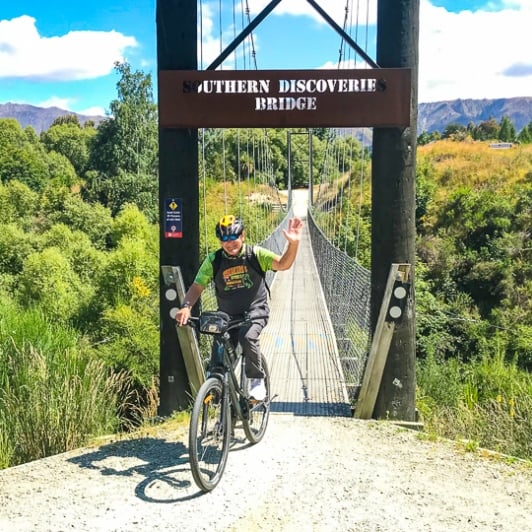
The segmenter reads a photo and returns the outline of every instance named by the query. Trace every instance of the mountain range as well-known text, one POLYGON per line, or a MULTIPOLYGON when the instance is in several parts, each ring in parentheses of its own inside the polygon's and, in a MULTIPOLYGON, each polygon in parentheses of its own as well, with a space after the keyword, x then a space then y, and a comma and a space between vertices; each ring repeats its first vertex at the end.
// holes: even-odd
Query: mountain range
POLYGON ((485 99, 461 99, 419 104, 418 121, 418 133, 437 131, 443 132, 446 126, 451 123, 455 123, 466 126, 470 123, 477 125, 492 118, 499 122, 503 116, 507 116, 512 122, 517 132, 532 122, 532 97, 517 97, 513 98, 485 99))
POLYGON ((10 103, 0 104, 0 118, 14 118, 18 121, 22 128, 26 128, 28 126, 32 126, 38 134, 48 129, 56 118, 60 116, 76 114, 82 126, 86 121, 90 120, 97 124, 106 119, 106 117, 100 116, 90 116, 76 113, 55 107, 48 107, 44 108, 26 104, 10 103))
MULTIPOLYGON (((532 97, 518 97, 514 98, 484 99, 461 99, 419 104, 418 117, 418 133, 438 131, 443 132, 446 126, 452 123, 456 123, 466 126, 470 123, 477 125, 492 118, 499 122, 503 116, 507 116, 512 122, 517 132, 532 121, 532 97)), ((25 104, 8 103, 0 105, 0 118, 15 118, 23 127, 32 126, 37 133, 47 130, 57 117, 73 113, 57 107, 43 108, 25 104)), ((84 124, 87 120, 91 120, 98 124, 107 117, 101 116, 90 116, 74 113, 78 116, 80 123, 84 124)))

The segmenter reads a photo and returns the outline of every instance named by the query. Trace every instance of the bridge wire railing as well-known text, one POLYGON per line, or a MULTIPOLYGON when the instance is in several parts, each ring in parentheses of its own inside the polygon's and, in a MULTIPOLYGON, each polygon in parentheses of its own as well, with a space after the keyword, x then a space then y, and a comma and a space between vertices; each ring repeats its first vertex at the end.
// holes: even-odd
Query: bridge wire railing
POLYGON ((371 281, 370 272, 334 245, 318 227, 310 209, 307 218, 312 247, 317 269, 332 325, 334 330, 342 368, 350 400, 356 399, 361 386, 365 367, 371 342, 370 307, 370 297, 371 281))

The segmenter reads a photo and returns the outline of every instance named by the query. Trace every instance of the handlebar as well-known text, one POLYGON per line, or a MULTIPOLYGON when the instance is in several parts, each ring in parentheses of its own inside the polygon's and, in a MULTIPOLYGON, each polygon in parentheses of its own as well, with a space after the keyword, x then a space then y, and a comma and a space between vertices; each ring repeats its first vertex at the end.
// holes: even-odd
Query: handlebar
MULTIPOLYGON (((186 324, 194 328, 198 331, 205 334, 222 334, 238 328, 256 319, 263 319, 268 318, 268 314, 262 315, 255 315, 247 312, 243 317, 241 317, 230 319, 226 322, 224 327, 219 330, 201 330, 202 319, 202 315, 198 316, 189 316, 188 320, 186 324)), ((205 314, 216 315, 218 312, 206 312, 205 314)), ((220 313, 220 316, 224 316, 224 313, 220 313)))

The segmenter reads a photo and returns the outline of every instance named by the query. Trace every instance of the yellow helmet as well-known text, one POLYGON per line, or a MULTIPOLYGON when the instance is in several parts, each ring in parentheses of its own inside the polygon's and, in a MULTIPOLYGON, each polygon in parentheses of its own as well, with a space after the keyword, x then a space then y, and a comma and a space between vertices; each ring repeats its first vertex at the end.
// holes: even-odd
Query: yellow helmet
POLYGON ((218 222, 216 226, 216 235, 219 240, 225 241, 230 240, 234 240, 240 236, 244 229, 244 225, 241 219, 231 214, 232 215, 224 215, 218 222))

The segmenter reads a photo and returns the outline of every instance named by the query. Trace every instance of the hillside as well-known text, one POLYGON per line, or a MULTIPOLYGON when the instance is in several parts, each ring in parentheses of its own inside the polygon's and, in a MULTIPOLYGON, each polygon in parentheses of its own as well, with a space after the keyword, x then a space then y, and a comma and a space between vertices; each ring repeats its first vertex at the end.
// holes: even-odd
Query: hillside
MULTIPOLYGON (((526 125, 532 121, 532 97, 520 97, 518 98, 472 100, 474 99, 444 101, 419 104, 418 125, 418 133, 437 131, 443 131, 448 124, 455 123, 466 125, 472 121, 477 126, 480 122, 494 118, 498 123, 503 116, 508 116, 518 132, 526 125)), ((49 127, 56 117, 72 113, 56 107, 48 108, 42 108, 24 104, 7 103, 0 105, 0 118, 16 118, 23 127, 31 126, 39 133, 49 127)), ((82 125, 86 120, 92 120, 97 124, 106 118, 97 116, 88 116, 77 114, 82 125)))
POLYGON ((418 132, 443 131, 448 124, 457 123, 466 126, 471 122, 477 125, 492 118, 499 122, 503 116, 509 117, 518 133, 525 126, 532 121, 532 97, 518 97, 520 98, 472 100, 472 99, 444 101, 420 104, 418 116, 418 132))
POLYGON ((48 129, 55 119, 60 116, 73 114, 77 115, 82 126, 86 121, 91 120, 97 124, 104 120, 106 117, 98 116, 89 116, 76 113, 55 107, 45 108, 25 104, 9 103, 4 104, 0 104, 0 118, 14 118, 20 123, 22 127, 32 126, 38 134, 48 129))

